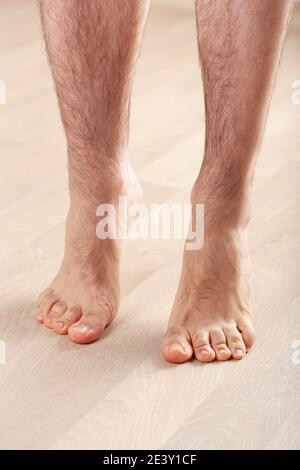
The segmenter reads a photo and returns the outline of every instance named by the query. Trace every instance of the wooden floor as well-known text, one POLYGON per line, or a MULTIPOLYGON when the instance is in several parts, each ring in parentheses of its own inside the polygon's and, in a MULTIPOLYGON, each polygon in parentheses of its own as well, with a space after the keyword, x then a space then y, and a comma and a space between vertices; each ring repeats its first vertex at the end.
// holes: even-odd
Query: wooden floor
MULTIPOLYGON (((300 368, 292 343, 300 338, 300 192, 300 106, 291 104, 292 82, 300 77, 300 9, 295 12, 286 43, 257 170, 254 200, 254 214, 249 233, 253 263, 253 298, 256 314, 257 341, 254 350, 241 362, 215 363, 204 365, 194 362, 179 366, 167 365, 160 356, 159 349, 179 275, 182 241, 125 241, 122 269, 123 300, 118 319, 100 342, 82 347, 39 326, 35 323, 34 298, 55 274, 63 249, 64 220, 67 208, 65 144, 41 36, 36 2, 32 0, 0 0, 0 78, 6 82, 8 104, 0 106, 0 221, 1 227, 0 262, 0 339, 7 345, 6 364, 0 365, 0 447, 12 449, 123 449, 154 448, 165 449, 295 449, 300 447, 300 368)), ((174 0, 153 0, 135 83, 132 111, 130 151, 133 163, 144 186, 146 202, 166 202, 186 200, 202 159, 204 123, 203 101, 195 38, 195 24, 192 1, 174 0)))

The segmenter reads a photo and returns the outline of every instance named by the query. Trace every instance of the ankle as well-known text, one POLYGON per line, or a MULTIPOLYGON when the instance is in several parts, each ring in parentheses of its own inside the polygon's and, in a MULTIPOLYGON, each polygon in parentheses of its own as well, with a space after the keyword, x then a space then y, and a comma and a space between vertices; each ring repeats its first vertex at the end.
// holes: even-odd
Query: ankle
POLYGON ((120 195, 127 195, 129 184, 129 177, 132 171, 126 147, 112 148, 106 151, 102 149, 90 149, 87 145, 79 152, 69 145, 68 147, 69 163, 68 167, 69 171, 69 178, 70 196, 76 198, 83 198, 90 202, 100 201, 106 198, 111 202, 120 195))
POLYGON ((101 203, 117 204, 120 196, 127 196, 130 191, 130 185, 129 172, 124 170, 123 165, 118 166, 114 165, 114 167, 96 170, 91 174, 85 174, 84 178, 77 178, 75 174, 70 174, 70 182, 69 186, 70 190, 70 200, 71 204, 75 209, 79 206, 90 208, 92 206, 97 206, 101 203))
POLYGON ((205 222, 206 226, 217 226, 223 229, 245 229, 250 221, 251 212, 250 191, 249 186, 240 185, 236 187, 230 187, 226 183, 214 184, 210 180, 208 185, 207 180, 199 177, 196 181, 192 189, 191 196, 191 203, 193 207, 196 204, 204 204, 205 222))

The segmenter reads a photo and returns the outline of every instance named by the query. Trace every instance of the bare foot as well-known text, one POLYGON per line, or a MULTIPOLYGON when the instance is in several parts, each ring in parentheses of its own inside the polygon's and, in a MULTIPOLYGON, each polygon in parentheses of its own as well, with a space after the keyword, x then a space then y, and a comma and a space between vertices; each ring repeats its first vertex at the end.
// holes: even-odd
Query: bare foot
POLYGON ((250 289, 249 261, 245 227, 237 217, 224 216, 223 206, 205 207, 208 218, 205 218, 205 240, 203 250, 195 251, 185 251, 181 277, 163 345, 163 353, 166 360, 173 363, 187 362, 193 355, 201 362, 210 362, 215 360, 224 361, 232 358, 238 360, 243 358, 254 341, 254 331, 252 323, 252 312, 249 299, 250 289))
POLYGON ((119 195, 127 195, 129 202, 138 202, 141 196, 141 190, 138 182, 130 167, 124 181, 119 186, 119 190, 115 195, 102 193, 97 203, 71 195, 71 207, 67 218, 65 252, 60 270, 50 286, 41 293, 37 302, 37 320, 57 333, 64 335, 68 334, 71 340, 77 343, 89 343, 98 339, 106 328, 116 318, 119 302, 119 273, 120 241, 111 239, 101 240, 96 236, 96 226, 99 221, 96 217, 96 208, 101 203, 111 203, 117 206, 119 195))

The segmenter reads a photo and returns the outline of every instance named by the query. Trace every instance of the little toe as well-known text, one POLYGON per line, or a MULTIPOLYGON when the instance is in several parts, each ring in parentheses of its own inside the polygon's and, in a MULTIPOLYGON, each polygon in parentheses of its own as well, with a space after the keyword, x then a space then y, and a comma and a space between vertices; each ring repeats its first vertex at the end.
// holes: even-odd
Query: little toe
POLYGON ((46 318, 49 314, 51 309, 54 304, 58 299, 57 295, 55 293, 52 288, 46 288, 40 295, 37 301, 37 321, 41 323, 45 322, 46 318))
POLYGON ((216 356, 216 359, 220 361, 225 361, 230 359, 231 357, 231 352, 227 345, 226 340, 225 334, 221 328, 217 328, 210 331, 210 340, 211 344, 216 356))
POLYGON ((232 356, 235 360, 239 360, 243 358, 245 356, 246 352, 246 348, 242 338, 241 334, 236 327, 231 327, 227 329, 224 329, 225 334, 227 338, 227 342, 228 346, 231 350, 232 356))
POLYGON ((238 329, 240 332, 242 336, 245 345, 247 349, 247 351, 253 346, 255 339, 255 333, 251 320, 247 318, 243 319, 238 322, 238 329))
POLYGON ((179 329, 169 328, 164 339, 162 350, 163 355, 166 360, 171 363, 180 363, 188 361, 193 355, 193 351, 187 331, 179 329))
POLYGON ((110 317, 109 312, 105 309, 97 311, 89 311, 83 312, 81 319, 72 325, 68 330, 68 334, 71 340, 77 343, 81 344, 85 344, 93 342, 99 339, 103 332, 105 328, 109 323, 109 319, 110 317))
POLYGON ((61 316, 57 316, 57 317, 53 319, 53 323, 52 327, 54 331, 58 334, 64 335, 68 333, 68 329, 81 318, 82 314, 82 310, 81 307, 73 306, 75 307, 70 307, 66 309, 66 310, 61 316))
POLYGON ((196 330, 192 336, 192 342, 195 356, 197 360, 203 363, 206 363, 214 361, 216 356, 214 351, 211 346, 209 340, 209 335, 208 331, 204 330, 196 330))
POLYGON ((38 310, 36 315, 36 319, 38 323, 43 323, 43 318, 44 316, 42 311, 38 310))

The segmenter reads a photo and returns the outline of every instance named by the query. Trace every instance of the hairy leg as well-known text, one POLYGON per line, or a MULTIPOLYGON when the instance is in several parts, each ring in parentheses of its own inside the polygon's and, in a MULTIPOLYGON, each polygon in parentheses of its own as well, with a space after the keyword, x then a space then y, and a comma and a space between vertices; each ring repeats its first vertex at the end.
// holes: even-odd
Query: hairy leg
POLYGON ((68 334, 74 342, 85 343, 98 339, 105 327, 109 325, 116 316, 119 302, 119 243, 115 240, 99 240, 96 235, 96 209, 102 203, 109 203, 117 206, 120 195, 128 197, 129 201, 138 199, 140 188, 128 160, 127 149, 130 96, 135 65, 148 8, 148 0, 40 0, 42 22, 47 50, 67 141, 70 197, 70 210, 67 218, 65 252, 60 270, 50 286, 40 294, 37 304, 37 320, 60 334, 68 334))
POLYGON ((293 0, 226 0, 222 1, 206 0, 196 0, 196 6, 199 52, 201 61, 205 100, 206 122, 206 139, 204 160, 191 195, 193 207, 198 203, 205 204, 205 243, 203 249, 198 251, 185 251, 181 277, 163 347, 164 357, 171 362, 184 362, 194 355, 200 362, 209 362, 213 360, 241 359, 254 342, 253 315, 250 302, 249 262, 246 235, 246 228, 250 215, 250 200, 256 152, 262 135, 283 41, 293 0))

